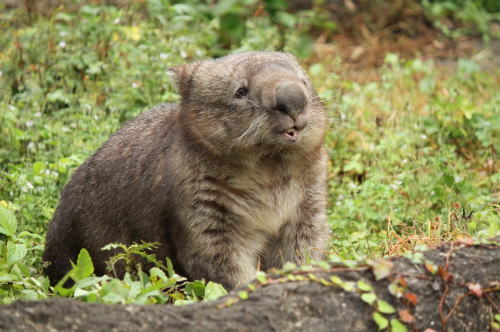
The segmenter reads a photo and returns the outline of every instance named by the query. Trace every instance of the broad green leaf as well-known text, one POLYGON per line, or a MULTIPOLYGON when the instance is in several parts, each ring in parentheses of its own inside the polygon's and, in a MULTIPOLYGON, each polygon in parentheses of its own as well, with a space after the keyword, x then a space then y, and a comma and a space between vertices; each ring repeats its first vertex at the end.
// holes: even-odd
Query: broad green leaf
POLYGON ((39 175, 42 171, 44 169, 45 165, 43 162, 39 161, 33 163, 33 171, 35 175, 39 175))
POLYGON ((203 298, 205 293, 205 289, 206 287, 204 281, 196 280, 197 281, 190 282, 186 285, 185 289, 185 293, 191 295, 193 295, 200 298, 203 298))
POLYGON ((373 293, 365 293, 361 295, 361 299, 365 302, 371 305, 376 301, 376 295, 373 293))
POLYGON ((15 215, 9 210, 1 206, 0 207, 0 233, 5 234, 3 235, 11 236, 15 235, 17 227, 17 221, 15 215))
POLYGON ((80 252, 77 259, 77 263, 73 268, 71 276, 76 281, 89 277, 94 271, 94 269, 92 261, 90 256, 88 252, 84 247, 80 252))
POLYGON ((7 245, 7 263, 11 264, 19 261, 23 259, 27 253, 27 249, 25 245, 23 244, 17 244, 12 242, 8 242, 7 245))
POLYGON ((78 288, 76 288, 73 295, 76 299, 76 297, 81 297, 89 295, 90 293, 89 291, 84 289, 78 288))
POLYGON ((379 313, 378 312, 374 312, 373 314, 373 318, 377 325, 379 330, 382 330, 387 328, 389 323, 387 319, 379 313))
POLYGON ((97 277, 93 276, 95 277, 89 277, 82 279, 79 280, 75 282, 75 286, 78 288, 88 288, 91 286, 98 286, 100 282, 102 282, 110 279, 110 277, 106 276, 97 277))
POLYGON ((208 282, 205 288, 205 293, 204 300, 207 301, 215 300, 222 296, 227 295, 227 292, 222 285, 216 283, 209 281, 211 282, 208 282))
POLYGON ((346 291, 351 292, 355 290, 355 286, 354 282, 344 282, 344 285, 343 283, 342 288, 346 291))
POLYGON ((368 292, 373 290, 372 286, 362 280, 359 280, 357 284, 359 289, 363 291, 368 292))
POLYGON ((407 332, 407 327, 397 319, 396 318, 392 318, 394 319, 391 319, 390 323, 392 331, 393 332, 407 332))
POLYGON ((21 292, 22 294, 21 299, 33 301, 38 299, 39 298, 37 293, 35 291, 27 289, 23 289, 21 292))
POLYGON ((13 281, 17 281, 18 277, 12 274, 4 273, 6 274, 0 274, 0 283, 11 282, 13 281))
POLYGON ((266 273, 262 271, 258 271, 256 275, 256 279, 261 283, 266 283, 267 281, 266 273))
POLYGON ((115 293, 109 293, 102 297, 102 300, 107 303, 116 304, 122 304, 126 303, 125 298, 122 297, 115 293))
POLYGON ((393 306, 387 302, 383 300, 378 300, 377 303, 377 310, 380 312, 388 314, 394 313, 396 312, 393 306))
POLYGON ((168 277, 166 276, 164 271, 156 267, 154 267, 150 269, 150 279, 153 280, 159 279, 165 281, 169 280, 168 279, 168 277))

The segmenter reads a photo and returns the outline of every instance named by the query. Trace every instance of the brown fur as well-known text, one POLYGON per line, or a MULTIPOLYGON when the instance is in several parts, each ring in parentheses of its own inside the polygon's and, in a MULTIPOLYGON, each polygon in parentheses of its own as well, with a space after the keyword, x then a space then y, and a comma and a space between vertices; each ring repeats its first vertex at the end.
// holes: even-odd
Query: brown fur
POLYGON ((75 261, 81 248, 87 248, 92 256, 97 274, 104 274, 109 252, 100 249, 108 243, 158 242, 162 245, 155 251, 158 258, 171 258, 177 271, 192 279, 203 278, 221 283, 228 288, 238 287, 253 278, 259 263, 263 269, 280 266, 287 261, 302 263, 305 257, 320 258, 327 245, 330 233, 325 214, 326 204, 326 153, 322 143, 328 117, 305 73, 290 54, 254 52, 233 55, 215 60, 203 61, 172 69, 182 99, 179 105, 160 105, 142 114, 119 130, 77 170, 63 191, 61 200, 48 230, 44 260, 50 262, 46 271, 52 282, 59 280, 70 268, 69 260, 75 261))

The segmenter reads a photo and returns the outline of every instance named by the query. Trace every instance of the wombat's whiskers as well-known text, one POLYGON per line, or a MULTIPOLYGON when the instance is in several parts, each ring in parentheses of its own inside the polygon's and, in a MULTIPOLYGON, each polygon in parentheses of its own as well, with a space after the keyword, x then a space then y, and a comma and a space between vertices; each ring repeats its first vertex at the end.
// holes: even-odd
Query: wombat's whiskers
POLYGON ((266 115, 267 114, 263 113, 252 121, 247 129, 240 136, 235 139, 234 140, 232 146, 231 144, 231 148, 234 144, 242 142, 244 138, 248 135, 253 134, 256 130, 258 128, 263 124, 264 119, 266 115))

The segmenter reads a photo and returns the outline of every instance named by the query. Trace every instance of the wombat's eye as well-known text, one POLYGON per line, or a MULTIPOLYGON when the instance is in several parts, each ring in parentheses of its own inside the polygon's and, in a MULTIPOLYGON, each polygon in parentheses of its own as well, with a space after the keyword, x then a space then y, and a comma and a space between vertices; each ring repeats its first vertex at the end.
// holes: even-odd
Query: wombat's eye
POLYGON ((240 99, 247 95, 249 91, 248 88, 247 88, 242 87, 238 89, 235 95, 235 99, 236 98, 240 99))

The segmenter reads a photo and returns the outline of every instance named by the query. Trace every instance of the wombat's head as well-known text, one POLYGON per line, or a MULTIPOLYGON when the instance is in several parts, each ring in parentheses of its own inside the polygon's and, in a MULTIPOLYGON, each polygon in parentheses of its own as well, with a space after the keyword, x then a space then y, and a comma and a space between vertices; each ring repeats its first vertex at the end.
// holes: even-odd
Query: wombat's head
POLYGON ((232 55, 214 60, 202 61, 173 68, 172 71, 182 98, 182 116, 184 125, 196 136, 199 141, 220 152, 248 151, 277 152, 288 150, 310 150, 319 145, 322 141, 327 121, 327 115, 308 78, 293 56, 285 53, 269 52, 252 52, 232 55))

